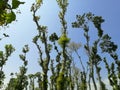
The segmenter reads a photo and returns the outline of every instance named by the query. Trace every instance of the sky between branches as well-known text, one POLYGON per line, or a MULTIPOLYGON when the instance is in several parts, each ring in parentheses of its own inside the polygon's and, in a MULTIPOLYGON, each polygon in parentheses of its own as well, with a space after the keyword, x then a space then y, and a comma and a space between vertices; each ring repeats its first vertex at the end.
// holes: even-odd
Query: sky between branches
MULTIPOLYGON (((32 38, 37 34, 36 29, 35 23, 34 23, 32 18, 32 14, 30 11, 30 9, 33 2, 34 4, 34 0, 20 0, 26 2, 25 4, 20 6, 19 8, 21 12, 22 13, 17 15, 17 19, 18 21, 13 23, 5 30, 1 30, 1 36, 2 34, 2 33, 6 33, 10 35, 10 38, 6 38, 1 41, 0 48, 3 49, 4 45, 7 44, 12 43, 16 50, 9 59, 9 60, 6 64, 5 69, 4 67, 5 73, 8 75, 5 77, 9 77, 9 74, 12 72, 18 72, 19 68, 22 64, 22 63, 19 58, 19 54, 23 53, 22 52, 22 47, 26 44, 28 44, 30 48, 30 52, 28 54, 29 65, 28 66, 28 73, 33 73, 41 70, 38 64, 38 54, 37 50, 35 46, 32 42, 32 38)), ((75 0, 69 0, 69 4, 68 9, 66 15, 66 20, 68 23, 68 25, 69 37, 73 38, 70 40, 77 42, 81 42, 85 43, 82 36, 81 31, 77 29, 73 29, 70 24, 76 20, 75 18, 77 14, 80 15, 81 15, 84 13, 91 12, 96 15, 101 16, 105 19, 105 21, 102 25, 102 29, 104 30, 104 33, 108 33, 112 38, 113 41, 120 47, 120 38, 119 40, 120 34, 120 9, 119 11, 120 5, 120 1, 118 0, 75 0)), ((40 24, 48 26, 48 31, 49 33, 56 32, 60 33, 61 32, 60 30, 61 28, 58 16, 59 9, 57 4, 56 1, 57 0, 44 0, 44 4, 43 5, 40 9, 37 14, 41 16, 40 23, 40 24)), ((94 33, 94 30, 92 30, 92 36, 97 33, 94 33)), ((120 53, 120 49, 119 49, 118 53, 120 53)))

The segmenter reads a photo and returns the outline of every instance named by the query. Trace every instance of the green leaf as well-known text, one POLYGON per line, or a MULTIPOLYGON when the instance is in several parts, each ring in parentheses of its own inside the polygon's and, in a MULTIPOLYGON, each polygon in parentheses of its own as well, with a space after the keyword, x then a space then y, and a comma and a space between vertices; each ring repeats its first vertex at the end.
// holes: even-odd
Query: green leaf
POLYGON ((19 54, 20 59, 24 61, 25 61, 25 56, 21 54, 20 56, 19 54))
POLYGON ((56 42, 54 41, 58 40, 58 37, 56 33, 55 33, 51 34, 51 36, 49 38, 49 40, 52 42, 56 42))
POLYGON ((65 45, 63 44, 68 44, 70 40, 70 38, 68 38, 66 34, 62 34, 60 38, 58 40, 58 44, 61 46, 65 45))
POLYGON ((36 2, 39 6, 40 5, 44 2, 41 0, 36 0, 36 2))
POLYGON ((0 51, 0 58, 3 58, 3 51, 0 51))
POLYGON ((15 21, 16 17, 15 13, 13 12, 6 14, 6 22, 7 24, 13 22, 11 21, 15 21))
POLYGON ((14 9, 18 8, 20 4, 24 4, 26 2, 21 2, 17 0, 12 0, 12 9, 14 9))
POLYGON ((0 0, 0 10, 4 10, 6 8, 6 4, 4 0, 0 0))

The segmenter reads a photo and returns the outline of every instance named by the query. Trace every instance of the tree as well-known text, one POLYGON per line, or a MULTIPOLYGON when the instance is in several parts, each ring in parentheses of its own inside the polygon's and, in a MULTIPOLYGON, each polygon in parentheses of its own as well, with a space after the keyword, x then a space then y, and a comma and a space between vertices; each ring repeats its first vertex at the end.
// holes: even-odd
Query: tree
MULTIPOLYGON (((16 15, 14 11, 13 10, 17 9, 18 7, 21 3, 22 4, 24 3, 17 0, 12 0, 12 3, 11 3, 7 0, 0 0, 0 26, 4 27, 5 26, 9 25, 11 23, 16 20, 16 15), (17 4, 20 4, 18 5, 17 6, 16 5, 16 2, 20 2, 17 4), (12 7, 16 6, 15 8, 12 7)), ((5 53, 4 51, 0 51, 0 88, 1 88, 4 82, 3 82, 5 78, 5 73, 4 75, 3 67, 6 63, 8 59, 15 50, 13 46, 11 45, 13 44, 8 44, 6 45, 5 46, 5 53)), ((8 37, 10 36, 4 33, 3 34, 4 37, 2 39, 1 37, 0 40, 1 40, 5 37, 8 37)))
MULTIPOLYGON (((82 47, 81 43, 71 42, 71 38, 68 35, 69 30, 68 29, 67 21, 65 17, 67 10, 69 0, 56 0, 57 3, 60 10, 58 15, 60 20, 61 26, 61 32, 59 36, 57 32, 53 32, 50 36, 48 29, 47 31, 47 26, 42 25, 39 23, 40 19, 40 16, 36 15, 38 10, 40 9, 43 4, 43 0, 36 0, 36 2, 32 4, 31 10, 33 17, 33 23, 34 21, 37 28, 37 33, 33 38, 33 42, 35 45, 39 54, 39 59, 38 63, 42 70, 32 74, 28 74, 27 71, 28 70, 27 66, 29 61, 26 59, 26 55, 29 51, 29 49, 28 45, 25 45, 22 50, 23 54, 18 55, 24 64, 19 68, 19 72, 17 72, 14 76, 12 72, 11 74, 11 78, 6 87, 5 90, 49 90, 47 89, 54 90, 92 90, 91 85, 93 82, 93 86, 95 90, 107 90, 107 88, 105 84, 102 80, 101 70, 103 69, 100 65, 100 63, 104 63, 106 68, 106 70, 108 73, 108 79, 110 83, 110 84, 113 88, 113 90, 119 90, 120 88, 120 63, 117 52, 116 53, 117 47, 117 46, 113 41, 112 43, 111 38, 108 34, 104 34, 101 26, 104 21, 104 20, 101 16, 97 16, 91 13, 91 12, 83 14, 84 15, 76 15, 76 21, 72 23, 72 27, 75 28, 79 28, 83 30, 83 34, 87 43, 83 44, 88 59, 86 62, 86 66, 83 62, 84 58, 82 58, 78 50, 82 47), (96 30, 96 39, 90 43, 91 39, 89 32, 91 32, 90 28, 91 24, 93 25, 95 30, 96 30), (109 54, 113 61, 110 65, 107 60, 109 60, 104 56, 104 52, 105 53, 109 54), (74 59, 75 56, 72 54, 76 54, 80 66, 76 66, 74 59), (54 57, 51 56, 51 53, 55 53, 54 57), (99 86, 96 86, 98 82, 99 86)), ((14 21, 16 20, 16 14, 14 10, 18 8, 20 4, 24 4, 24 2, 21 2, 17 0, 12 0, 11 4, 8 0, 1 0, 0 3, 0 26, 6 26, 10 24, 14 21)), ((11 44, 7 44, 9 45, 5 45, 5 51, 0 51, 0 89, 4 83, 5 75, 3 69, 3 67, 8 59, 14 51, 15 50, 11 44)), ((8 37, 10 36, 4 33, 3 34, 4 37, 8 37)), ((2 37, 1 40, 3 39, 2 37)))
MULTIPOLYGON (((27 72, 27 68, 26 67, 28 63, 28 61, 26 59, 26 54, 29 50, 29 49, 28 45, 25 45, 22 51, 24 53, 19 55, 21 60, 23 61, 23 66, 20 67, 20 72, 18 73, 16 73, 16 78, 14 78, 12 77, 9 82, 8 85, 9 86, 5 89, 8 90, 27 90, 28 82, 28 78, 26 74, 27 72)), ((13 76, 13 73, 12 74, 13 76)))

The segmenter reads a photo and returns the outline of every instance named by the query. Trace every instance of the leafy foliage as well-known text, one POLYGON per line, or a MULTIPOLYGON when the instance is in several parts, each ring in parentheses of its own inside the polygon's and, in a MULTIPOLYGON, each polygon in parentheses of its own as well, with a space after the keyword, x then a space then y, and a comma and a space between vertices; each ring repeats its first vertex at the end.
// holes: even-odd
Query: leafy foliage
POLYGON ((17 9, 18 8, 20 4, 24 4, 26 2, 21 2, 17 0, 12 0, 12 9, 17 9))
POLYGON ((5 26, 16 20, 16 15, 14 11, 13 10, 17 9, 20 4, 24 4, 24 2, 21 2, 17 0, 12 0, 11 4, 9 1, 10 0, 0 0, 0 12, 1 10, 0 15, 0 26, 5 26))
MULTIPOLYGON (((36 14, 43 4, 43 0, 36 0, 36 2, 32 4, 31 11, 33 15, 33 21, 35 22, 38 34, 33 37, 33 42, 35 45, 38 51, 39 56, 39 60, 38 63, 42 70, 34 73, 32 74, 27 74, 27 69, 28 61, 26 58, 27 53, 29 52, 29 48, 28 45, 25 45, 22 50, 22 54, 18 55, 23 63, 23 65, 19 68, 19 72, 15 73, 11 73, 11 78, 6 87, 5 86, 5 90, 49 90, 47 89, 54 90, 92 90, 91 86, 93 86, 95 90, 107 90, 107 88, 102 78, 101 72, 103 68, 99 65, 104 63, 107 72, 107 76, 110 84, 112 86, 113 90, 120 90, 120 60, 119 60, 117 52, 116 52, 118 47, 115 43, 111 41, 111 37, 107 34, 104 34, 101 26, 104 21, 104 20, 101 16, 97 16, 91 13, 92 12, 86 13, 82 15, 76 15, 76 21, 72 23, 72 27, 75 28, 81 28, 83 31, 84 38, 86 39, 86 43, 83 45, 81 45, 81 43, 70 42, 71 37, 68 37, 67 22, 65 17, 67 10, 68 5, 68 0, 56 0, 57 3, 60 10, 58 15, 60 20, 61 26, 61 33, 59 37, 56 32, 54 32, 50 35, 48 34, 48 30, 47 26, 41 25, 39 24, 40 18, 41 17, 36 15, 36 14), (97 36, 93 43, 90 43, 91 39, 90 40, 91 37, 89 33, 91 32, 90 27, 89 29, 91 23, 92 24, 97 32, 97 36), (87 52, 86 56, 89 57, 87 61, 83 63, 84 58, 82 58, 78 50, 84 46, 85 51, 87 52), (113 60, 111 63, 108 63, 108 59, 103 55, 107 53, 113 60), (80 62, 79 66, 75 65, 74 59, 76 59, 80 62), (77 57, 74 58, 73 53, 76 54, 77 57), (55 56, 53 58, 51 55, 52 52, 55 56), (99 86, 98 88, 97 84, 98 82, 99 86), (42 43, 43 47, 41 45, 42 43), (93 85, 90 84, 93 83, 93 85)), ((25 3, 18 0, 13 0, 9 3, 8 0, 0 0, 0 26, 5 26, 12 23, 12 22, 16 20, 16 15, 15 11, 21 4, 25 3)), ((3 67, 6 63, 8 59, 15 50, 11 44, 7 44, 6 46, 5 44, 5 51, 0 50, 0 90, 4 84, 5 75, 3 69, 3 67)), ((4 37, 8 37, 10 36, 4 33, 3 35, 4 37)), ((3 39, 1 38, 0 38, 1 41, 3 39)))
POLYGON ((11 44, 9 44, 5 46, 5 53, 2 51, 0 51, 0 89, 2 86, 3 82, 5 78, 5 75, 3 71, 3 67, 6 63, 6 62, 10 56, 14 51, 15 50, 11 44))

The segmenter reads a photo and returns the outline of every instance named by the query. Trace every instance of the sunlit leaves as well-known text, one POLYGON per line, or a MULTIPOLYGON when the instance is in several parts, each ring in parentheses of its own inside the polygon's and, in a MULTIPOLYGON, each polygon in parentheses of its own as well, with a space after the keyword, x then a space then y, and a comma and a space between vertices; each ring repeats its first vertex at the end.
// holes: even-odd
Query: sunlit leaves
POLYGON ((66 34, 62 34, 58 40, 58 43, 62 48, 63 46, 68 44, 70 40, 70 38, 68 38, 66 34))
POLYGON ((65 10, 66 12, 66 8, 68 4, 68 0, 56 0, 60 8, 65 10))
POLYGON ((14 12, 13 12, 6 14, 6 22, 7 24, 12 22, 13 21, 17 20, 16 19, 16 16, 14 12))
POLYGON ((36 0, 36 4, 40 6, 43 2, 42 0, 36 0))
POLYGON ((64 78, 64 73, 62 72, 60 73, 59 74, 59 75, 57 79, 57 90, 62 90, 62 89, 64 85, 64 81, 65 83, 64 78))
POLYGON ((40 7, 43 3, 43 0, 36 0, 36 3, 33 3, 31 7, 31 12, 34 11, 32 12, 36 12, 40 7))
POLYGON ((15 50, 11 44, 9 44, 5 46, 6 55, 9 56, 10 56, 13 51, 15 51, 15 50))
POLYGON ((10 2, 7 1, 9 0, 0 0, 0 26, 6 26, 16 20, 16 15, 14 11, 14 10, 18 8, 20 4, 24 4, 24 2, 20 2, 19 0, 13 0, 10 2))
POLYGON ((4 25, 5 23, 6 25, 5 18, 6 20, 5 16, 7 13, 5 10, 4 12, 0 13, 0 26, 4 25))
POLYGON ((14 12, 12 12, 12 11, 8 13, 9 12, 5 11, 1 14, 0 15, 0 24, 1 26, 5 24, 6 25, 10 23, 11 23, 11 22, 16 20, 16 16, 14 12))

